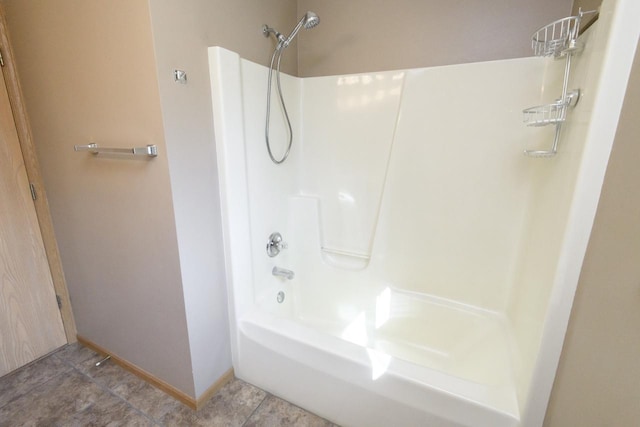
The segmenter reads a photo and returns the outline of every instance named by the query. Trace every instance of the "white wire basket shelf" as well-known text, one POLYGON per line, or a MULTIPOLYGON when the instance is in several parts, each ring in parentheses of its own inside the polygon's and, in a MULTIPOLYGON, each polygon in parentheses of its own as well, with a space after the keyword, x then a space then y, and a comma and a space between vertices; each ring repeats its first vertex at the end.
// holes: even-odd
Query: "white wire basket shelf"
POLYGON ((576 50, 578 47, 576 40, 579 30, 580 22, 582 15, 563 18, 553 22, 537 30, 532 36, 532 48, 536 56, 560 56, 571 50, 576 50))
POLYGON ((528 108, 523 110, 523 120, 526 125, 534 127, 552 125, 556 127, 553 141, 549 150, 524 150, 525 155, 536 157, 553 157, 556 153, 561 134, 562 126, 566 119, 568 107, 576 107, 581 91, 577 89, 568 91, 572 55, 582 50, 582 46, 577 39, 580 32, 580 26, 581 20, 585 14, 597 13, 597 10, 584 12, 580 8, 577 16, 572 16, 560 19, 540 28, 532 36, 532 46, 535 56, 551 56, 555 58, 564 57, 566 61, 562 89, 561 97, 552 103, 528 108))
POLYGON ((575 106, 579 98, 580 90, 576 90, 572 91, 569 91, 564 98, 558 99, 554 103, 531 107, 523 110, 523 120, 526 125, 534 127, 558 124, 565 121, 568 108, 575 106))
POLYGON ((551 104, 542 105, 528 108, 523 110, 523 120, 526 125, 535 127, 561 123, 565 121, 568 102, 560 100, 558 100, 551 104))

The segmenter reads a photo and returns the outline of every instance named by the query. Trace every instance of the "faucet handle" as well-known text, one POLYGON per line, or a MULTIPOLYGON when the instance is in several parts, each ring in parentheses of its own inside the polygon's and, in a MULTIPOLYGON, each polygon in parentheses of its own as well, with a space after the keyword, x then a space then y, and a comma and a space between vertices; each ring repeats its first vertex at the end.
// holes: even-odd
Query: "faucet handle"
POLYGON ((279 254, 281 250, 288 248, 288 243, 284 242, 280 233, 279 232, 275 232, 270 235, 266 246, 266 250, 269 257, 274 257, 279 254))

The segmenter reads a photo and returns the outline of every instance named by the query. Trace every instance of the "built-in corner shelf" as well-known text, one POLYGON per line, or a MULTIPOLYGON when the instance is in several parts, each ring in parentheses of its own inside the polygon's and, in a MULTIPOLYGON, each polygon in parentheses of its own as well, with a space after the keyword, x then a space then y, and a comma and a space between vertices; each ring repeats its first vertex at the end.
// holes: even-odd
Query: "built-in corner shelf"
POLYGON ((524 150, 524 154, 533 157, 550 157, 556 154, 562 126, 566 118, 568 110, 577 104, 580 94, 580 90, 576 89, 569 91, 568 86, 572 56, 581 51, 583 47, 578 41, 579 30, 582 17, 587 14, 596 13, 596 10, 584 12, 580 9, 578 15, 560 19, 541 28, 532 35, 532 47, 535 55, 545 57, 552 56, 557 59, 564 57, 566 61, 563 82, 561 97, 549 104, 532 107, 523 110, 523 121, 528 126, 543 126, 552 125, 556 127, 553 143, 549 150, 524 150))

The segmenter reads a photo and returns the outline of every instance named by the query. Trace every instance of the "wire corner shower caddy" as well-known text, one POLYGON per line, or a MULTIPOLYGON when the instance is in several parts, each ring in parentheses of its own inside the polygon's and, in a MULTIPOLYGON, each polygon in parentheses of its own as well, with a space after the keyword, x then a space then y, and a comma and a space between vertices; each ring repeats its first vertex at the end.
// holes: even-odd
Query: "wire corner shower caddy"
POLYGON ((580 96, 580 89, 569 90, 568 87, 572 56, 582 50, 583 46, 578 40, 581 21, 584 15, 597 13, 597 10, 585 11, 579 10, 578 15, 557 20, 537 30, 532 36, 532 48, 536 56, 548 57, 553 56, 556 60, 564 56, 566 60, 561 97, 551 103, 532 107, 523 110, 523 120, 526 125, 534 127, 552 125, 556 127, 553 143, 549 150, 524 150, 525 155, 533 157, 553 157, 556 153, 563 123, 566 119, 568 109, 576 105, 580 96))

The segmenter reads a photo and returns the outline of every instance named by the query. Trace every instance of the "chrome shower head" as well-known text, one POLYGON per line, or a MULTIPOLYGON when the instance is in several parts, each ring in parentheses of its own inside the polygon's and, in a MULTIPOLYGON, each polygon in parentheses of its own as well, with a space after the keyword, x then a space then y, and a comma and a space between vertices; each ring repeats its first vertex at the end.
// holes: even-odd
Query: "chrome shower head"
POLYGON ((320 21, 318 16, 314 12, 308 11, 301 19, 291 33, 283 43, 283 46, 286 47, 290 44, 297 34, 302 27, 306 29, 310 29, 316 27, 320 21))
POLYGON ((282 48, 286 48, 293 40, 301 28, 310 29, 315 28, 320 22, 320 18, 313 12, 309 11, 305 13, 305 14, 297 24, 289 36, 285 38, 283 35, 274 29, 266 25, 262 26, 262 32, 265 37, 269 37, 270 34, 274 34, 279 43, 278 44, 278 49, 282 48))
POLYGON ((313 28, 319 24, 320 22, 319 18, 314 12, 308 11, 304 16, 302 19, 303 21, 303 25, 306 29, 310 29, 313 28))

